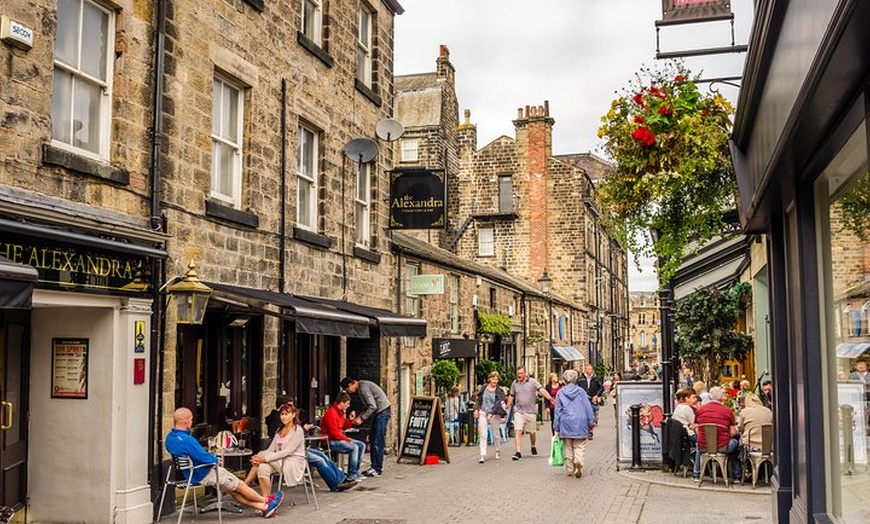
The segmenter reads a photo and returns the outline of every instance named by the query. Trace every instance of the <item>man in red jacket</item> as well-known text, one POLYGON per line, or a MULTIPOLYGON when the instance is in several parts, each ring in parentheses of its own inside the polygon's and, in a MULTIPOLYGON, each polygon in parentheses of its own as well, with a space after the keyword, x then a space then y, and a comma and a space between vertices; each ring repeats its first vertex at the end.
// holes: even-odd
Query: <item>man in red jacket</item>
POLYGON ((321 429, 328 439, 329 447, 332 452, 348 454, 348 480, 357 481, 362 479, 359 470, 362 458, 365 452, 365 443, 361 441, 347 437, 343 430, 352 427, 355 413, 351 412, 348 419, 346 414, 351 402, 350 396, 345 392, 341 392, 322 418, 321 429))

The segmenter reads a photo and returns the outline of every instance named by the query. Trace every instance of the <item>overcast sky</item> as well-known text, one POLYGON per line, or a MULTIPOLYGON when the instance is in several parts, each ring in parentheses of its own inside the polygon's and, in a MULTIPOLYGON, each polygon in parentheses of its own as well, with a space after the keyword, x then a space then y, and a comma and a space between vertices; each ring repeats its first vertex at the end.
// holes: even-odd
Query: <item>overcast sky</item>
MULTIPOLYGON (((478 148, 503 135, 515 137, 512 121, 521 107, 549 102, 550 116, 554 118, 553 149, 555 154, 591 152, 604 157, 597 134, 600 119, 620 90, 627 86, 642 66, 655 66, 656 40, 655 20, 662 18, 660 0, 476 0, 399 0, 406 11, 395 19, 395 74, 400 75, 434 71, 440 44, 447 45, 454 65, 461 120, 464 110, 469 108, 478 131, 478 148)), ((660 34, 661 50, 666 51, 727 46, 732 42, 729 22, 662 27, 660 34)), ((744 54, 725 54, 685 59, 686 66, 708 78, 741 75, 744 54)), ((732 0, 737 45, 747 43, 752 21, 752 0, 732 0)), ((642 273, 630 262, 630 289, 634 291, 653 290, 658 286, 649 261, 642 261, 642 273)), ((737 90, 721 83, 717 87, 736 104, 737 90)))

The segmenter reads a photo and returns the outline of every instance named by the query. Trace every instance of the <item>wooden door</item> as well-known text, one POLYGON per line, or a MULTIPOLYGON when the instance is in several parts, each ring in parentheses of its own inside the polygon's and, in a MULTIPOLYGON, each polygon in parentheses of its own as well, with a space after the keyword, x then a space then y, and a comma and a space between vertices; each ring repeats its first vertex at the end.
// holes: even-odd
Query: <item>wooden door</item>
POLYGON ((0 505, 16 508, 22 507, 26 503, 27 469, 27 439, 30 327, 30 311, 0 311, 0 505))

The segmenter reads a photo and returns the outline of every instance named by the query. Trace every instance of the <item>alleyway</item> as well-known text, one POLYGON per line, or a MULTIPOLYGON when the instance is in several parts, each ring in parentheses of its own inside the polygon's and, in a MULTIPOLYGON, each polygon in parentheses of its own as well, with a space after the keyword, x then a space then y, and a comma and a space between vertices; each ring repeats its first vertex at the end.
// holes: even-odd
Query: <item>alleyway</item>
MULTIPOLYGON (((603 408, 595 440, 589 443, 585 473, 582 479, 567 478, 562 469, 547 465, 549 426, 545 426, 538 436, 542 455, 535 457, 528 456, 528 439, 524 443, 524 458, 518 462, 510 460, 513 442, 502 443, 502 460, 490 459, 479 465, 477 447, 450 447, 451 463, 429 466, 398 464, 391 457, 383 477, 364 480, 357 490, 343 493, 331 493, 324 489, 318 490, 319 510, 307 505, 301 487, 287 491, 287 502, 271 521, 275 523, 347 524, 468 523, 485 519, 492 522, 516 521, 518 515, 529 515, 530 522, 563 521, 570 513, 588 523, 627 523, 772 522, 769 488, 736 487, 726 490, 723 486, 699 489, 688 479, 678 478, 655 471, 630 474, 616 471, 616 450, 613 411, 603 408)), ((229 523, 256 520, 251 511, 225 515, 224 520, 229 523)), ((217 522, 217 514, 199 515, 195 522, 217 522)))

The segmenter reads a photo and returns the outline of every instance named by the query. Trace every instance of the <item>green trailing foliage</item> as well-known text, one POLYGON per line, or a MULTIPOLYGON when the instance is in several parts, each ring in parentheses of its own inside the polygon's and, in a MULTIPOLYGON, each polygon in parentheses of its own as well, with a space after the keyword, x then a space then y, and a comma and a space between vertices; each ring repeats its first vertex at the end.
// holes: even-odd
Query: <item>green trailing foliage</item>
POLYGON ((516 373, 514 367, 509 367, 505 368, 500 362, 485 359, 481 359, 476 365, 475 372, 478 384, 486 384, 488 375, 493 371, 497 371, 500 376, 499 385, 509 387, 516 378, 516 373))
POLYGON ((497 313, 492 313, 478 312, 478 331, 481 333, 506 336, 511 334, 511 321, 509 316, 497 313))
POLYGON ((726 360, 744 360, 753 346, 752 336, 737 331, 738 320, 751 304, 752 290, 750 283, 743 282, 736 284, 726 291, 715 288, 699 290, 677 303, 674 319, 675 329, 675 350, 680 358, 689 364, 696 374, 709 383, 718 382, 722 366, 726 360))

